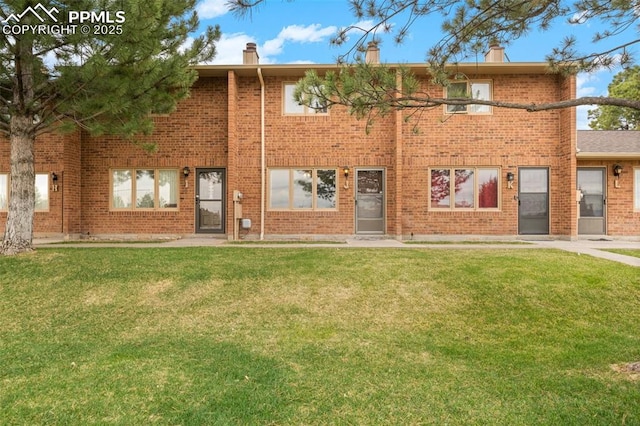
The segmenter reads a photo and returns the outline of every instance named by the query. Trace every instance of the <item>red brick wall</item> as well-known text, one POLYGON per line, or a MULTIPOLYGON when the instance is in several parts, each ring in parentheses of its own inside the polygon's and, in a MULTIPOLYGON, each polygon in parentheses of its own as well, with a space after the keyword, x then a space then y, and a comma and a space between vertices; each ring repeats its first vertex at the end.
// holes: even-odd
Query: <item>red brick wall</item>
POLYGON ((150 153, 129 141, 114 137, 84 137, 82 146, 82 234, 115 234, 124 233, 147 234, 193 234, 195 226, 195 167, 227 167, 227 78, 198 80, 192 89, 191 97, 180 103, 176 111, 169 116, 157 116, 155 129, 152 135, 140 139, 145 142, 156 142, 158 151, 150 153), (181 169, 188 165, 192 171, 186 188, 180 171, 180 194, 178 211, 109 211, 109 177, 111 168, 150 168, 167 167, 181 169))
MULTIPOLYGON (((517 178, 519 167, 549 167, 551 191, 550 234, 575 237, 577 209, 574 193, 576 184, 575 135, 575 109, 530 113, 520 110, 494 108, 491 115, 446 115, 441 107, 422 112, 419 122, 403 120, 408 112, 397 112, 377 119, 367 134, 364 121, 358 121, 343 107, 334 107, 328 115, 296 117, 282 115, 282 83, 295 81, 297 77, 266 76, 264 89, 266 97, 265 140, 267 168, 280 167, 338 168, 338 208, 334 211, 265 211, 265 236, 290 235, 342 235, 355 233, 354 210, 355 171, 359 168, 380 168, 386 170, 386 234, 406 237, 452 234, 491 235, 516 235, 518 231, 517 181, 508 190, 505 175, 511 171, 517 178), (500 167, 501 198, 499 211, 429 211, 429 167, 458 167, 500 167), (344 189, 343 166, 350 166, 349 189, 344 189)), ((51 212, 36 214, 36 231, 91 234, 192 234, 195 229, 195 169, 202 167, 226 168, 227 172, 227 235, 232 236, 234 226, 232 194, 235 189, 244 193, 243 216, 252 220, 252 229, 239 232, 245 238, 257 238, 260 232, 261 174, 260 82, 257 76, 238 75, 231 71, 226 76, 202 78, 193 87, 191 97, 180 103, 175 113, 157 118, 155 132, 141 141, 157 143, 158 150, 150 154, 138 146, 115 137, 91 137, 77 134, 65 136, 51 135, 39 139, 36 170, 40 172, 62 172, 59 192, 50 194, 51 212), (181 175, 179 211, 109 211, 109 177, 111 168, 147 168, 174 167, 179 170, 188 165, 192 171, 187 188, 181 175)), ((541 103, 575 95, 575 79, 548 75, 478 75, 474 79, 492 79, 494 100, 541 103)), ((638 214, 632 211, 632 180, 629 176, 628 190, 610 190, 609 231, 613 236, 639 233, 638 214)), ((0 171, 8 169, 8 143, 0 143, 0 171)), ((431 87, 425 77, 422 83, 432 96, 442 96, 442 89, 431 87)), ((633 164, 627 161, 625 171, 630 177, 633 164)))

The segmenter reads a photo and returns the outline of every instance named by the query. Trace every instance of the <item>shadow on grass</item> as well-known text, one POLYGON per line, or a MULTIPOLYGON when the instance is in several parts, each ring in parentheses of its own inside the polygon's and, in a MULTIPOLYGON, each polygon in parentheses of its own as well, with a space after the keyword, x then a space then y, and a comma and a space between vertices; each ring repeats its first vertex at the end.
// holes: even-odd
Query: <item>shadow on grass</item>
POLYGON ((105 352, 97 342, 77 346, 75 362, 64 356, 72 345, 59 342, 47 344, 48 361, 34 369, 13 369, 13 373, 5 377, 6 384, 15 380, 19 385, 6 387, 2 393, 2 417, 9 422, 40 424, 69 424, 108 423, 143 424, 158 422, 163 424, 282 424, 294 419, 291 392, 288 384, 291 373, 273 360, 227 342, 217 342, 204 338, 198 339, 167 341, 165 337, 161 342, 150 339, 111 346, 105 352), (58 376, 56 387, 52 388, 45 378, 51 375, 58 376), (26 399, 39 404, 22 403, 26 399))

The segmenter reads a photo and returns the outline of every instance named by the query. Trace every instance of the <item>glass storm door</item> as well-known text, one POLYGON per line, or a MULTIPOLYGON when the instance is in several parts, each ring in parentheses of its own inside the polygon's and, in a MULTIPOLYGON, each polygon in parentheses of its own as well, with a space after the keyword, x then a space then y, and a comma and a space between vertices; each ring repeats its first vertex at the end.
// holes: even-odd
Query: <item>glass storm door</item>
POLYGON ((196 169, 196 233, 224 233, 225 229, 225 202, 224 198, 225 192, 224 169, 196 169))
POLYGON ((581 199, 579 203, 578 234, 602 235, 606 233, 605 207, 606 203, 605 188, 605 168, 579 168, 577 172, 577 179, 578 193, 581 199))
POLYGON ((518 215, 518 230, 519 234, 549 234, 549 181, 548 177, 549 173, 547 168, 519 168, 518 215))
POLYGON ((385 232, 384 201, 384 170, 356 170, 356 233, 373 234, 382 234, 385 232))

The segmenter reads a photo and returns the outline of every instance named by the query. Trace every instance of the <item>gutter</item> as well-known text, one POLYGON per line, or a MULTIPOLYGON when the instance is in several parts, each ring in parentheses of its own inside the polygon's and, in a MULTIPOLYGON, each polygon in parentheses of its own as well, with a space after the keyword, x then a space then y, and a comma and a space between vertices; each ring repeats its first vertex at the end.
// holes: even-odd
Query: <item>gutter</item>
POLYGON ((266 170, 265 145, 265 85, 261 67, 257 67, 257 73, 260 81, 261 89, 261 105, 260 110, 261 118, 260 116, 261 124, 261 190, 260 213, 260 241, 264 241, 265 219, 265 206, 266 202, 265 198, 266 186, 265 178, 266 170))

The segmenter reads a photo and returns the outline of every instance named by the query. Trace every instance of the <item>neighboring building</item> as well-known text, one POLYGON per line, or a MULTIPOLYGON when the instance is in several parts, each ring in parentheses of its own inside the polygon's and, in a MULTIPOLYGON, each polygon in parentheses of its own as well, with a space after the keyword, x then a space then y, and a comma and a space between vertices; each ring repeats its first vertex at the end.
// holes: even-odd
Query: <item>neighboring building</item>
POLYGON ((582 200, 579 205, 578 234, 622 236, 640 236, 640 131, 630 131, 578 131, 577 174, 577 187, 582 200))
MULTIPOLYGON (((158 151, 151 154, 119 137, 92 137, 80 131, 72 135, 46 135, 37 140, 36 172, 37 200, 35 219, 35 235, 108 236, 127 234, 131 236, 214 234, 231 239, 336 238, 361 234, 403 239, 440 239, 453 237, 504 238, 539 236, 572 239, 583 233, 631 237, 640 235, 640 152, 636 138, 631 152, 620 153, 582 145, 576 156, 577 135, 612 132, 576 132, 575 109, 530 113, 520 110, 473 105, 465 107, 437 107, 419 114, 419 132, 414 132, 415 119, 404 120, 412 111, 398 111, 376 120, 370 132, 342 106, 319 112, 293 103, 292 87, 310 66, 322 73, 336 67, 331 65, 260 65, 254 45, 248 44, 243 66, 198 66, 199 77, 190 98, 180 103, 175 114, 155 117, 156 127, 149 141, 158 143, 158 151), (602 183, 602 219, 597 220, 592 189, 598 172, 602 183), (622 165, 621 177, 613 179, 612 164, 622 165), (578 203, 578 187, 584 196, 578 203)), ((526 103, 550 102, 575 97, 575 77, 549 73, 546 63, 504 63, 501 48, 491 48, 485 62, 452 65, 458 77, 447 90, 471 90, 475 97, 526 103)), ((0 230, 6 218, 9 160, 9 143, 0 141, 0 230)), ((434 97, 446 96, 442 88, 431 85, 424 64, 408 65, 422 80, 423 87, 434 97)), ((379 52, 372 48, 369 59, 376 63, 379 52)))

